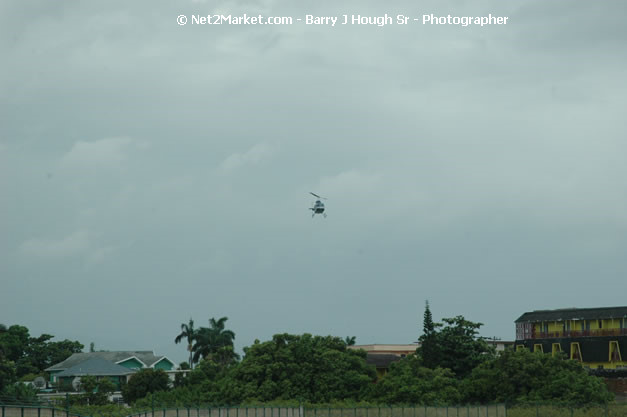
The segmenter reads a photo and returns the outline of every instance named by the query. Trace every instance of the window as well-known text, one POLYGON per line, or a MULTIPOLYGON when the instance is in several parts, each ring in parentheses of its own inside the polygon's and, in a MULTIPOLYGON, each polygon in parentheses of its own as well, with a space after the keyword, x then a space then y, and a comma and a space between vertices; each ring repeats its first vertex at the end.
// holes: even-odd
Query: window
POLYGON ((602 324, 603 324, 602 320, 598 320, 598 328, 601 329, 603 328, 602 324))

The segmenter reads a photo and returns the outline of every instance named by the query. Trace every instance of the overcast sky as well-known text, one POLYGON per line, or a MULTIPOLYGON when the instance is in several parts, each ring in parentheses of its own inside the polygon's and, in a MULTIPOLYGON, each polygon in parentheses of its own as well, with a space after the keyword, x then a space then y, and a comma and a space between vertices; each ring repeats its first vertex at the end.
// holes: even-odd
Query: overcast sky
POLYGON ((421 333, 425 300, 429 300, 435 320, 460 315, 483 324, 481 335, 514 340, 514 322, 523 312, 540 309, 626 305, 627 299, 627 33, 627 3, 614 1, 403 1, 298 2, 283 0, 222 1, 176 0, 94 1, 4 0, 0 8, 0 323, 26 325, 35 337, 44 332, 108 350, 153 350, 178 362, 186 360, 185 346, 173 344, 181 324, 193 317, 197 326, 208 326, 208 318, 228 316, 227 327, 235 332, 237 350, 278 333, 356 336, 357 343, 412 343, 421 333), (196 25, 190 16, 219 13, 294 17, 293 25, 196 25), (407 25, 306 25, 304 16, 380 15, 411 17, 407 25), (506 26, 422 25, 422 14, 441 16, 507 16, 506 26), (311 192, 327 197, 328 218, 311 217, 311 192), (179 14, 189 18, 187 25, 176 24, 179 14))

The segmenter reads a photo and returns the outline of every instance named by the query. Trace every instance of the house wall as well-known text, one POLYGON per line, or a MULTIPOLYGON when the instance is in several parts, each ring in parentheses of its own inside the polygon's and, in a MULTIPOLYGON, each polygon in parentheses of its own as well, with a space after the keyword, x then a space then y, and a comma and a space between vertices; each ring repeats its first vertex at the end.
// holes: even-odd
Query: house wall
MULTIPOLYGON (((116 387, 116 391, 120 390, 123 383, 126 382, 127 377, 123 375, 121 376, 98 376, 97 379, 99 381, 104 378, 106 378, 110 380, 114 383, 116 387)), ((65 385, 72 385, 72 383, 76 377, 73 376, 69 377, 63 377, 59 378, 60 384, 65 385)))
POLYGON ((134 358, 129 359, 119 363, 118 364, 129 369, 142 369, 144 366, 141 362, 134 358))
POLYGON ((170 360, 165 359, 160 361, 154 366, 154 369, 168 371, 173 370, 174 366, 174 364, 169 361, 170 360))
POLYGON ((57 378, 56 379, 56 375, 63 371, 60 370, 58 371, 50 371, 49 374, 49 382, 55 382, 57 378))

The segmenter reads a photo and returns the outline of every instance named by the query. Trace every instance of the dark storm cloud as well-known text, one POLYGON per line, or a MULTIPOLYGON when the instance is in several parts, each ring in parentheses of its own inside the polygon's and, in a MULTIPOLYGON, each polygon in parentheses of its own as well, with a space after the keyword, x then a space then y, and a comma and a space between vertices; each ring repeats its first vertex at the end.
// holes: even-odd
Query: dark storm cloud
POLYGON ((358 343, 406 343, 417 338, 424 301, 430 299, 435 318, 460 314, 485 324, 485 335, 513 339, 513 322, 522 312, 537 308, 623 304, 621 293, 596 292, 594 281, 614 289, 623 287, 627 197, 624 167, 626 30, 619 20, 627 7, 614 2, 581 3, 563 2, 405 2, 390 6, 372 3, 315 3, 304 8, 289 2, 119 2, 97 3, 3 2, 0 49, 5 65, 0 75, 1 265, 2 287, 0 312, 6 324, 23 323, 37 333, 46 332, 111 349, 150 349, 183 360, 184 350, 172 342, 179 326, 191 316, 203 326, 209 317, 228 316, 240 347, 283 331, 357 336, 358 343), (374 27, 350 26, 211 27, 176 24, 176 16, 220 12, 276 15, 393 14, 509 15, 509 25, 499 27, 401 26, 374 27), (310 191, 328 196, 328 219, 309 218, 310 191))

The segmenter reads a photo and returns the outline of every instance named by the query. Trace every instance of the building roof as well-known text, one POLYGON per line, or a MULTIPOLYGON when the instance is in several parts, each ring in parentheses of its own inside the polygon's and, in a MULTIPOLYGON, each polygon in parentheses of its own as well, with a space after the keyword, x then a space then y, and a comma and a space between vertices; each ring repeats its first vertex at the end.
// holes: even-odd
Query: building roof
POLYGON ((420 345, 419 343, 414 343, 412 344, 380 344, 358 345, 348 346, 348 348, 353 349, 360 349, 364 350, 369 353, 378 354, 395 354, 397 355, 414 353, 420 345))
POLYGON ((137 371, 135 371, 102 358, 96 357, 92 357, 73 366, 55 375, 58 377, 69 377, 90 375, 99 376, 115 376, 131 374, 137 371))
POLYGON ((150 367, 164 358, 164 356, 157 356, 151 351, 107 351, 103 352, 87 352, 75 353, 65 360, 46 369, 46 371, 63 371, 92 358, 99 358, 117 364, 133 357, 137 359, 148 367, 150 367))
POLYGON ((515 322, 517 323, 522 322, 556 321, 573 320, 587 320, 627 318, 627 305, 620 307, 585 308, 575 308, 548 310, 537 310, 530 312, 523 313, 515 322))

